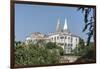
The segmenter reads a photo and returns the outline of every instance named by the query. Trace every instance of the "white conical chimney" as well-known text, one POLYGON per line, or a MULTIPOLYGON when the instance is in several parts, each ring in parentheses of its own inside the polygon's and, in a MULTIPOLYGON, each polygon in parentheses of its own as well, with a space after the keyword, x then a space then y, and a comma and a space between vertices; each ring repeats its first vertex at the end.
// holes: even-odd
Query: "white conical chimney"
POLYGON ((56 28, 56 32, 61 32, 61 28, 60 19, 58 17, 58 20, 56 28))
POLYGON ((65 17, 65 22, 63 30, 68 30, 67 19, 65 17))

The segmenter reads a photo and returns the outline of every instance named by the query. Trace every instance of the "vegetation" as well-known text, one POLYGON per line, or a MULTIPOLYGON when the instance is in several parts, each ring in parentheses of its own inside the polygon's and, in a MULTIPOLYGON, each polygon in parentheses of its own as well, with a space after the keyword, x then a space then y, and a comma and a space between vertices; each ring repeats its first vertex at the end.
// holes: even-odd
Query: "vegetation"
MULTIPOLYGON (((93 44, 92 46, 86 46, 85 47, 81 53, 81 57, 76 60, 76 63, 84 63, 95 62, 96 60, 95 52, 93 44)), ((89 44, 91 45, 91 43, 89 44)))
POLYGON ((85 62, 95 62, 95 54, 94 43, 92 42, 90 42, 89 46, 85 45, 84 44, 84 40, 80 38, 79 40, 79 44, 78 45, 75 49, 74 51, 74 55, 79 56, 81 57, 75 61, 78 62, 80 63, 83 62, 87 63, 85 62))
POLYGON ((95 33, 94 29, 95 17, 95 11, 94 13, 95 8, 88 7, 90 8, 86 7, 79 7, 78 10, 81 10, 84 16, 84 22, 85 24, 84 25, 83 32, 87 32, 88 37, 87 40, 87 46, 89 46, 91 38, 92 38, 94 33, 95 33))
POLYGON ((95 62, 96 60, 96 55, 94 43, 91 42, 91 39, 95 33, 94 29, 95 17, 95 11, 94 13, 95 9, 95 8, 88 7, 90 8, 86 7, 79 7, 78 10, 81 10, 84 16, 84 25, 83 32, 88 32, 86 33, 88 36, 86 45, 84 45, 84 41, 81 39, 80 38, 79 43, 78 48, 77 46, 75 50, 74 51, 75 56, 76 55, 80 55, 81 57, 75 61, 77 62, 75 63, 80 63, 84 62, 82 63, 91 62, 95 62))
POLYGON ((74 52, 74 55, 82 56, 85 52, 84 53, 85 49, 85 45, 83 44, 85 44, 83 39, 79 38, 79 42, 78 46, 74 49, 73 54, 74 52))
POLYGON ((38 43, 34 44, 33 43, 29 43, 28 45, 23 44, 19 44, 16 46, 15 47, 15 53, 14 51, 15 55, 15 64, 18 65, 33 65, 48 64, 54 64, 59 63, 59 61, 60 53, 61 53, 63 49, 62 48, 57 46, 56 43, 50 43, 52 42, 46 43, 43 41, 38 41, 38 43))
POLYGON ((59 46, 56 45, 56 43, 49 42, 46 44, 46 48, 49 49, 55 49, 59 50, 59 54, 62 55, 63 55, 63 48, 59 46))
MULTIPOLYGON (((38 42, 34 44, 32 43, 28 43, 30 44, 26 45, 20 42, 15 42, 15 53, 14 51, 15 57, 15 64, 18 65, 33 65, 48 64, 54 64, 59 63, 59 59, 60 55, 64 54, 63 53, 63 49, 60 47, 55 44, 57 43, 47 42, 49 43, 44 42, 46 41, 40 40, 38 41, 36 41, 38 42)), ((90 41, 93 36, 94 32, 94 26, 95 18, 93 12, 94 14, 94 8, 93 8, 82 7, 78 8, 78 10, 82 10, 82 13, 84 13, 84 24, 85 22, 83 32, 87 32, 88 37, 87 40, 87 45, 83 45, 85 44, 83 39, 80 38, 79 43, 75 49, 73 51, 74 55, 78 56, 82 56, 80 58, 75 61, 78 62, 95 62, 96 57, 95 56, 95 48, 93 43, 91 42, 90 41)))

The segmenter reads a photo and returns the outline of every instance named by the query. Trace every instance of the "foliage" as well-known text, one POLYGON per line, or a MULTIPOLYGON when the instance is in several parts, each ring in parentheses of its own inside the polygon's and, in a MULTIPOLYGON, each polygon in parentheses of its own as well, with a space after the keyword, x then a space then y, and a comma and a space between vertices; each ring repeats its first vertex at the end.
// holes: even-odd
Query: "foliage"
MULTIPOLYGON (((80 47, 80 44, 78 48, 80 48, 81 50, 79 51, 79 53, 77 53, 77 55, 81 55, 81 57, 75 61, 81 63, 81 62, 95 62, 96 59, 95 47, 94 47, 93 43, 90 42, 91 38, 92 38, 94 33, 96 32, 94 31, 94 23, 95 23, 95 13, 94 10, 95 10, 95 8, 91 8, 91 7, 79 7, 78 10, 81 10, 84 15, 84 23, 85 23, 85 25, 83 30, 83 32, 87 32, 88 38, 87 38, 87 45, 86 46, 84 46, 84 48, 82 48, 80 47), (79 54, 80 53, 80 54, 79 54)), ((82 47, 83 45, 81 45, 82 47)), ((77 49, 77 48, 76 48, 77 49)))
POLYGON ((57 48, 57 47, 56 43, 49 42, 46 44, 46 48, 49 49, 57 48))
POLYGON ((84 53, 85 49, 84 40, 80 38, 79 39, 79 43, 77 47, 75 48, 73 52, 74 52, 74 55, 82 56, 84 53))
POLYGON ((19 41, 15 41, 15 46, 20 45, 22 43, 19 41))
POLYGON ((46 44, 46 48, 49 49, 58 49, 61 56, 63 53, 63 48, 59 46, 54 42, 55 43, 49 42, 46 44))
POLYGON ((89 7, 91 8, 85 7, 79 7, 78 10, 81 10, 84 15, 84 21, 85 25, 83 31, 83 32, 88 31, 87 34, 88 35, 87 42, 87 46, 88 46, 93 35, 94 23, 95 19, 94 12, 94 8, 89 7))
POLYGON ((87 62, 87 63, 91 62, 95 62, 96 61, 95 52, 94 46, 93 45, 91 46, 86 46, 83 53, 85 54, 82 54, 82 56, 76 60, 76 63, 83 63, 81 62, 85 63, 87 62))
POLYGON ((15 57, 15 64, 18 65, 33 65, 48 64, 54 64, 59 63, 59 58, 61 56, 57 53, 61 53, 62 52, 62 48, 58 47, 57 46, 55 43, 46 43, 43 41, 44 42, 40 41, 38 43, 34 44, 30 43, 27 45, 23 44, 15 46, 15 53, 14 51, 15 57))
POLYGON ((92 42, 90 42, 89 46, 85 46, 84 43, 83 39, 80 39, 79 42, 78 48, 77 46, 74 51, 74 55, 81 56, 80 58, 75 61, 77 62, 90 62, 95 61, 95 50, 94 46, 92 42))

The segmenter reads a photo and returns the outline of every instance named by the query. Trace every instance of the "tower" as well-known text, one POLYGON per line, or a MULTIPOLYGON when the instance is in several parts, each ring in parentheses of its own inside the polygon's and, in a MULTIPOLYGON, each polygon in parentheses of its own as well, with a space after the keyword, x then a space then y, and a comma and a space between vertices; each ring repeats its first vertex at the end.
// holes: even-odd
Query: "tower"
POLYGON ((65 17, 65 24, 64 22, 63 32, 68 32, 69 34, 68 25, 68 21, 65 17))
POLYGON ((56 28, 56 32, 61 32, 62 30, 61 23, 60 25, 60 20, 59 17, 57 23, 56 28))

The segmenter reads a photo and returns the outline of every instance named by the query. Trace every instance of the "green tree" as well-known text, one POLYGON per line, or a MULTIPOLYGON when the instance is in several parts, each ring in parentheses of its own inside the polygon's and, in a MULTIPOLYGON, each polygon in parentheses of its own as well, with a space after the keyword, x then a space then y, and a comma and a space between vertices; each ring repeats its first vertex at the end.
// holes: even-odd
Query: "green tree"
POLYGON ((49 49, 57 48, 57 47, 56 43, 50 42, 49 41, 46 45, 46 48, 49 49))
POLYGON ((16 46, 21 44, 21 41, 15 41, 15 46, 16 46))
POLYGON ((35 43, 37 44, 30 43, 27 45, 19 45, 15 46, 15 50, 14 55, 15 53, 15 64, 18 65, 33 65, 48 64, 54 64, 59 63, 59 59, 60 55, 58 53, 60 52, 56 50, 60 50, 62 49, 55 44, 56 43, 51 43, 51 47, 52 47, 54 48, 50 48, 47 46, 48 47, 42 45, 49 45, 43 41, 44 42, 40 41, 37 43, 39 44, 35 43))
POLYGON ((90 46, 85 46, 85 47, 82 54, 80 58, 79 58, 74 62, 78 63, 82 63, 93 62, 97 61, 95 59, 95 52, 94 48, 93 43, 90 43, 90 46))
POLYGON ((92 7, 87 8, 89 7, 79 7, 78 10, 81 10, 84 16, 84 25, 85 23, 84 27, 83 32, 89 31, 87 33, 88 36, 87 41, 87 46, 89 46, 90 41, 93 36, 93 34, 95 34, 94 28, 95 30, 94 26, 95 28, 94 22, 95 24, 95 8, 90 8, 92 7))
POLYGON ((49 49, 54 49, 58 50, 59 54, 62 55, 63 55, 63 48, 59 46, 55 43, 51 42, 49 42, 46 44, 46 48, 49 49))
POLYGON ((75 56, 76 55, 82 56, 84 53, 85 49, 84 40, 81 38, 79 38, 79 43, 76 48, 75 48, 73 52, 74 52, 75 56))
POLYGON ((94 39, 95 39, 95 33, 97 32, 95 31, 95 8, 94 7, 79 7, 78 10, 81 10, 84 16, 84 29, 83 29, 83 32, 87 32, 88 38, 87 38, 87 44, 83 50, 83 54, 82 54, 82 57, 80 58, 76 62, 79 62, 80 63, 80 62, 95 62, 96 59, 96 51, 95 51, 95 45, 93 43, 90 42, 91 38, 93 37, 94 34, 94 39), (88 31, 88 32, 87 31, 88 31), (89 47, 88 47, 89 46, 89 47))

